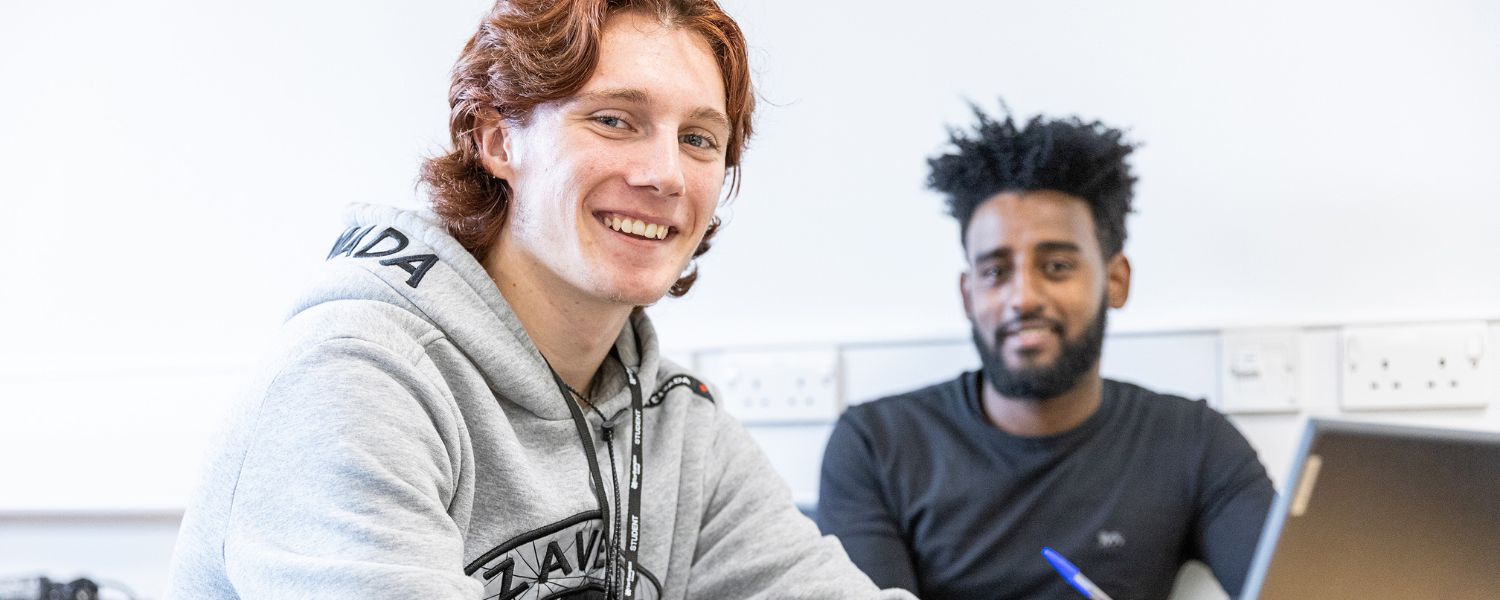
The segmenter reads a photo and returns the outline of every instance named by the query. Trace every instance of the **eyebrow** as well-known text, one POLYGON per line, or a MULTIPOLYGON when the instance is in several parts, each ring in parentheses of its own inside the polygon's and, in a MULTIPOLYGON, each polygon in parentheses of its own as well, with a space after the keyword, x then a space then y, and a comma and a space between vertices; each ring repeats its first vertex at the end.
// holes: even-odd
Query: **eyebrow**
MULTIPOLYGON (((573 102, 582 102, 604 100, 616 100, 645 105, 651 104, 651 98, 645 91, 633 88, 611 88, 578 95, 573 102)), ((726 115, 720 111, 707 107, 701 107, 694 110, 688 115, 691 120, 705 120, 721 126, 727 130, 730 129, 730 122, 726 115)))
POLYGON ((728 130, 730 129, 730 123, 728 118, 721 112, 711 108, 704 107, 694 110, 688 117, 694 120, 703 120, 710 121, 728 130))
POLYGON ((573 102, 579 102, 595 100, 621 100, 641 104, 648 104, 650 100, 648 95, 642 90, 630 88, 612 88, 583 94, 576 97, 573 102))
MULTIPOLYGON (((1045 241, 1037 244, 1036 250, 1041 253, 1074 252, 1081 252, 1080 246, 1072 242, 1060 241, 1045 241)), ((972 258, 972 263, 978 263, 986 261, 1006 258, 1013 252, 1007 245, 994 249, 972 258)))

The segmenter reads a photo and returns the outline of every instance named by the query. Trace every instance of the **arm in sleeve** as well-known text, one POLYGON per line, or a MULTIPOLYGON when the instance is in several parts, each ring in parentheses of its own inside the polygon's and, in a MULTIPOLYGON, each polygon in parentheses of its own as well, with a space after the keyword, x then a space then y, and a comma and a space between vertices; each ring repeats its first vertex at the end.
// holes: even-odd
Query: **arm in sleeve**
POLYGON ((716 438, 708 454, 705 512, 691 570, 686 598, 869 599, 904 600, 912 597, 902 590, 881 591, 851 562, 836 540, 820 536, 815 525, 796 509, 786 486, 747 432, 725 412, 717 411, 716 438))
POLYGON ((1192 541, 1198 558, 1208 565, 1224 589, 1232 596, 1237 596, 1242 588, 1275 493, 1265 469, 1247 440, 1221 413, 1205 409, 1204 422, 1207 440, 1199 474, 1200 488, 1192 530, 1192 541))
POLYGON ((349 338, 322 342, 291 361, 269 385, 256 416, 244 425, 254 428, 236 484, 223 549, 228 577, 241 598, 479 598, 483 590, 477 581, 463 575, 463 534, 446 510, 461 469, 456 408, 417 369, 412 360, 373 343, 349 338))
POLYGON ((914 562, 886 493, 876 465, 873 447, 867 431, 859 427, 848 412, 834 426, 824 454, 820 480, 818 523, 823 532, 840 540, 852 561, 882 587, 902 588, 919 594, 914 562))

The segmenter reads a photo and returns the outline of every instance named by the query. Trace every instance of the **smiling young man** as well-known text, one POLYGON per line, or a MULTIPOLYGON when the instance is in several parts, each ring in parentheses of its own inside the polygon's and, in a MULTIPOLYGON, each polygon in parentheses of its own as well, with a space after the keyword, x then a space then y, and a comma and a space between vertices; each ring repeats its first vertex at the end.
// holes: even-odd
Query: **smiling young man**
POLYGON ((1202 559, 1231 593, 1241 588, 1274 490, 1250 445, 1224 417, 1204 404, 1101 378, 1099 363, 1108 310, 1125 305, 1132 269, 1122 251, 1134 180, 1126 160, 1133 149, 1117 130, 1073 119, 993 120, 977 110, 974 130, 953 133, 954 152, 931 159, 930 186, 946 196, 951 214, 957 218, 969 268, 960 277, 960 290, 982 368, 941 384, 853 407, 836 424, 825 453, 818 516, 823 532, 838 536, 855 562, 880 585, 908 589, 928 600, 984 598, 1071 599, 1079 597, 1041 556, 1042 547, 1054 547, 1114 599, 1167 597, 1183 562, 1202 559))
POLYGON ((784 485, 743 429, 716 406, 711 388, 658 354, 659 341, 642 307, 687 292, 717 224, 714 213, 726 180, 735 178, 754 106, 742 37, 736 24, 710 0, 516 0, 499 2, 459 57, 450 93, 453 152, 427 161, 421 174, 433 197, 433 213, 356 205, 329 253, 322 280, 298 302, 264 375, 235 414, 184 519, 169 583, 174 598, 492 598, 910 598, 904 591, 881 592, 795 508, 784 485))

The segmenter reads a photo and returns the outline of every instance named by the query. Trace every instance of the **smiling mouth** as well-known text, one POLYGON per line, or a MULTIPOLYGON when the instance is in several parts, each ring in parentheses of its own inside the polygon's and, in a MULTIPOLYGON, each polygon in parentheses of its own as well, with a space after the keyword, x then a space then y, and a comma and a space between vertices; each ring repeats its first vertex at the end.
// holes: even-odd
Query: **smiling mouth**
POLYGON ((1046 324, 1034 324, 1024 326, 1008 331, 1007 335, 1017 334, 1031 332, 1057 332, 1058 328, 1054 326, 1046 324))
POLYGON ((618 215, 606 214, 599 219, 605 226, 615 231, 633 238, 644 240, 663 240, 676 233, 675 228, 665 224, 659 224, 618 215))
POLYGON ((998 342, 1007 338, 1029 334, 1020 339, 1036 340, 1038 336, 1048 332, 1060 337, 1062 336, 1062 324, 1040 319, 1026 321, 1006 327, 1001 328, 998 342))

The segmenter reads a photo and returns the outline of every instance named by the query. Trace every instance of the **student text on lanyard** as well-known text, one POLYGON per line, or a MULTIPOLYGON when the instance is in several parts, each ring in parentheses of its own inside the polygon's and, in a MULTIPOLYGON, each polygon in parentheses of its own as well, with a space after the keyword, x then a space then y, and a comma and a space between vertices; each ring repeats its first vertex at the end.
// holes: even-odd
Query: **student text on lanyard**
MULTIPOLYGON (((642 458, 643 398, 640 384, 634 369, 624 366, 631 394, 630 414, 632 422, 628 501, 625 505, 625 545, 620 544, 621 525, 618 511, 614 512, 614 528, 610 538, 605 580, 607 597, 633 598, 637 572, 640 526, 641 492, 643 472, 642 458), (619 578, 614 577, 617 551, 623 572, 619 578)), ((616 473, 612 440, 614 424, 612 419, 608 419, 590 402, 567 385, 553 369, 553 377, 571 413, 587 458, 596 499, 607 522, 611 514, 585 415, 574 400, 575 396, 590 407, 601 419, 601 437, 605 442, 610 459, 611 477, 617 506, 620 498, 619 481, 616 473)))

